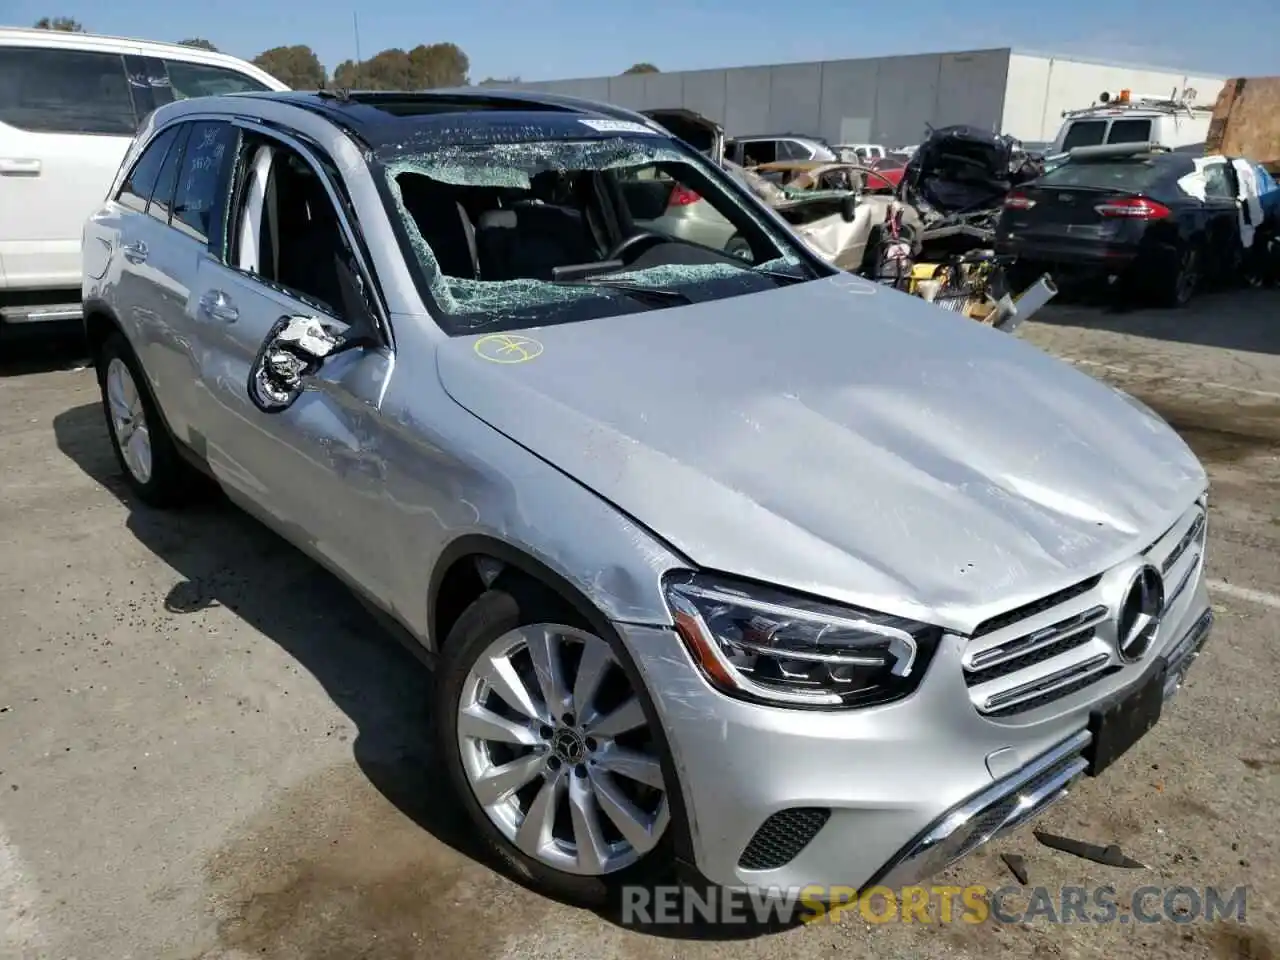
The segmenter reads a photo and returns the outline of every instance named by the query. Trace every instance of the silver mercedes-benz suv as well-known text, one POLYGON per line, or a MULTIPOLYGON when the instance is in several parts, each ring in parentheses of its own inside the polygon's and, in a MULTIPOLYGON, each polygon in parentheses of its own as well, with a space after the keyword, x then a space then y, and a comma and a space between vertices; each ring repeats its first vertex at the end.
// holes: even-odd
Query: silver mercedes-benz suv
POLYGON ((1211 628, 1205 581, 1206 473, 1180 438, 1143 405, 1021 341, 824 265, 728 174, 638 114, 567 98, 482 91, 421 94, 250 94, 172 103, 151 115, 84 236, 84 309, 111 438, 136 497, 152 505, 175 505, 200 488, 196 471, 343 579, 437 667, 438 760, 484 840, 509 868, 544 890, 589 902, 639 871, 683 861, 717 884, 765 889, 903 882, 928 875, 1045 807, 1078 775, 1099 773, 1153 724, 1211 628), (677 188, 697 193, 734 227, 751 249, 733 254, 644 228, 677 188))

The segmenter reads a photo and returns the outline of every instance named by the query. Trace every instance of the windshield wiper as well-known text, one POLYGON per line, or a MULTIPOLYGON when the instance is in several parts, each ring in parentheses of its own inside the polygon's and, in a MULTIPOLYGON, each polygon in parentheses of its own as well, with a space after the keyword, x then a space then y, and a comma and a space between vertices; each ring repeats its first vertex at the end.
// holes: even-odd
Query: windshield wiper
POLYGON ((595 279, 572 281, 552 281, 558 285, 567 286, 585 286, 598 287, 625 292, 640 300, 665 304, 676 303, 692 303, 691 298, 685 293, 669 289, 641 285, 619 280, 595 279))

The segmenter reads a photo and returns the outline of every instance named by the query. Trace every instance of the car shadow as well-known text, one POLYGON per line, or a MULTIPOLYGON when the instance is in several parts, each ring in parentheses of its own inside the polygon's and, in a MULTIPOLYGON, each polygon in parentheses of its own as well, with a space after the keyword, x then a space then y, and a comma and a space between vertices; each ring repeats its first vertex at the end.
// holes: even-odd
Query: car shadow
POLYGON ((1079 327, 1215 348, 1280 355, 1280 288, 1210 289, 1199 294, 1184 308, 1152 308, 1095 292, 1065 289, 1055 301, 1035 315, 1033 323, 1050 326, 1079 327))
MULTIPOLYGON (((127 528, 144 545, 182 576, 163 601, 167 611, 190 614, 218 604, 226 608, 280 647, 317 679, 333 702, 355 724, 354 759, 369 782, 406 816, 447 846, 527 886, 491 859, 451 791, 441 789, 432 738, 432 683, 429 671, 333 576, 280 537, 217 494, 180 512, 155 510, 136 500, 122 477, 106 432, 100 405, 94 402, 65 411, 53 419, 57 448, 129 509, 127 528)), ((707 923, 698 916, 667 923, 619 902, 597 912, 602 919, 630 930, 675 939, 710 940, 744 939, 780 930, 787 926, 769 918, 757 921, 749 903, 732 916, 750 918, 740 923, 707 923)), ((660 890, 651 887, 643 902, 656 903, 660 890)))

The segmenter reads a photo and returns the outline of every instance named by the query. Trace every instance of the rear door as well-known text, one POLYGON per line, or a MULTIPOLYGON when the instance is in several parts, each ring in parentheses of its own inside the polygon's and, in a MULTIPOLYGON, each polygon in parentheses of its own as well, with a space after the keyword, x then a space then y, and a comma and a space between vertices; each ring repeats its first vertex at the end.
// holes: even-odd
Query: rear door
MULTIPOLYGON (((0 44, 0 261, 9 286, 33 289, 79 288, 81 281, 80 246, 84 221, 103 201, 137 129, 140 117, 122 53, 0 44)), ((140 105, 144 112, 151 108, 146 100, 140 105)))
POLYGON ((1263 219, 1263 212, 1256 169, 1250 161, 1240 158, 1233 158, 1231 163, 1236 175, 1239 187, 1237 196, 1240 207, 1241 244, 1247 249, 1252 248, 1256 231, 1263 219))
POLYGON ((1240 202, 1238 198, 1240 190, 1236 172, 1226 157, 1214 156, 1197 161, 1204 184, 1207 233, 1211 268, 1219 272, 1230 269, 1234 263, 1233 256, 1242 243, 1240 202))

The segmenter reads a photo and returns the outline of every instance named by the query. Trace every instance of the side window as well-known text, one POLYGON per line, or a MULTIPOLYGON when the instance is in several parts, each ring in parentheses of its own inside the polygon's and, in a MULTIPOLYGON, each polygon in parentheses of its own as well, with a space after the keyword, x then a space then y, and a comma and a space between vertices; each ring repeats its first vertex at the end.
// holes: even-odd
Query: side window
POLYGON ((247 144, 243 152, 233 219, 234 235, 229 246, 231 264, 317 307, 337 319, 342 317, 343 299, 337 277, 339 264, 349 261, 349 250, 336 210, 322 180, 311 165, 294 150, 277 142, 258 139, 247 144))
POLYGON ((239 72, 224 68, 176 60, 165 61, 174 100, 205 96, 210 96, 244 92, 264 91, 270 88, 257 80, 239 72))
POLYGON ((1204 168, 1204 175, 1206 187, 1206 198, 1211 199, 1218 199, 1235 200, 1235 193, 1229 179, 1226 164, 1222 162, 1207 164, 1204 168))
POLYGON ((805 145, 793 140, 778 141, 777 152, 778 160, 790 160, 801 161, 811 159, 812 151, 805 145))
POLYGON ((1151 139, 1151 121, 1147 119, 1122 119, 1113 121, 1107 135, 1107 142, 1116 144, 1133 143, 1145 143, 1151 139))
POLYGON ((778 147, 776 141, 750 141, 743 144, 744 165, 749 167, 767 163, 775 162, 778 158, 778 147))
POLYGON ((131 97, 123 56, 115 54, 59 49, 27 48, 0 46, 0 122, 31 132, 134 136, 139 119, 131 97))
POLYGON ((1106 131, 1106 120, 1089 120, 1072 122, 1063 141, 1061 149, 1065 152, 1077 147, 1102 145, 1106 131))
POLYGON ((150 198, 156 185, 164 160, 178 132, 176 127, 170 127, 155 137, 136 162, 115 199, 122 205, 138 212, 145 212, 150 198))
POLYGON ((234 156, 235 127, 221 121, 201 121, 192 123, 178 175, 172 211, 171 225, 203 242, 209 242, 212 212, 218 207, 219 194, 234 156))
POLYGON ((176 127, 177 135, 165 158, 159 174, 147 210, 148 214, 165 223, 170 223, 174 197, 179 172, 184 156, 185 147, 193 125, 189 123, 184 123, 176 127))

